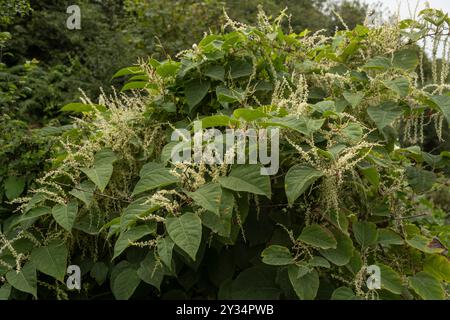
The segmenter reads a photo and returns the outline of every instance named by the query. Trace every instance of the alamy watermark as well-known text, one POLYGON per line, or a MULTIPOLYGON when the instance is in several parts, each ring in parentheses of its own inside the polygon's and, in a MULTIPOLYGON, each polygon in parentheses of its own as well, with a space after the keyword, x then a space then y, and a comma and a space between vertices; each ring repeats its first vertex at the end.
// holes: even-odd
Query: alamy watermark
POLYGON ((66 23, 66 25, 69 30, 80 30, 81 28, 81 10, 79 6, 77 5, 69 5, 71 6, 67 7, 66 13, 71 15, 67 18, 66 23))
POLYGON ((246 129, 226 129, 225 133, 217 129, 202 129, 202 121, 194 121, 193 133, 187 129, 177 129, 172 132, 171 141, 178 141, 171 151, 171 159, 173 163, 203 163, 211 165, 216 164, 259 164, 263 165, 260 170, 261 175, 273 175, 277 173, 279 168, 279 128, 254 129, 250 128, 246 129))

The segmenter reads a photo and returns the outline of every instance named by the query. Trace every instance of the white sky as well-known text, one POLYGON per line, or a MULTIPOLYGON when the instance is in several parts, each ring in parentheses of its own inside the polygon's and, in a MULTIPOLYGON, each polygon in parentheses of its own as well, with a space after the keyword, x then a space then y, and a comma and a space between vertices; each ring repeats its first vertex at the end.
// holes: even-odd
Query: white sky
POLYGON ((408 9, 408 2, 412 12, 414 10, 418 2, 419 4, 419 11, 425 8, 425 3, 429 3, 431 8, 441 9, 445 12, 450 13, 450 0, 363 0, 367 3, 372 5, 381 2, 385 8, 388 8, 392 13, 396 13, 399 7, 400 9, 400 14, 401 18, 405 19, 411 17, 408 9))

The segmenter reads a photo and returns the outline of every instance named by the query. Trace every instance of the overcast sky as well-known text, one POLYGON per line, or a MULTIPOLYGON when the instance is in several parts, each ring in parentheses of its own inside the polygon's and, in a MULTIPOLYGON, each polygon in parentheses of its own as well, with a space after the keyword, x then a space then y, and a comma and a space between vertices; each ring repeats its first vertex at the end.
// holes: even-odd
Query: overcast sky
POLYGON ((364 0, 369 4, 375 4, 380 2, 393 13, 396 13, 398 9, 400 3, 400 14, 401 18, 410 18, 408 7, 408 1, 410 6, 413 12, 416 5, 418 1, 419 4, 419 11, 425 8, 425 3, 428 2, 431 8, 441 9, 445 12, 450 13, 450 0, 390 0, 364 0))

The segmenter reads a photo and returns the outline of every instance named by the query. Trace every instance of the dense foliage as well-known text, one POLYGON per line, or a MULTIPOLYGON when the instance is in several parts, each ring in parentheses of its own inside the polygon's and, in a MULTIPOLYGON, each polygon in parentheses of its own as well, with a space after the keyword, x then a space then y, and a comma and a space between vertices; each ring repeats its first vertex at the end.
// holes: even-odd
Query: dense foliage
MULTIPOLYGON (((66 114, 77 115, 69 125, 52 124, 23 134, 25 138, 40 142, 35 152, 29 151, 31 167, 8 165, 15 174, 2 183, 11 213, 4 216, 0 236, 0 297, 14 299, 181 298, 266 299, 448 299, 450 271, 448 251, 450 240, 446 179, 450 155, 448 151, 438 153, 424 150, 424 129, 433 126, 434 139, 444 140, 443 127, 450 123, 450 97, 447 82, 448 64, 438 68, 435 56, 432 62, 432 79, 424 79, 423 53, 415 44, 424 37, 448 34, 450 19, 439 10, 423 10, 419 19, 383 25, 360 24, 331 34, 286 28, 285 14, 271 20, 260 9, 254 26, 233 21, 225 14, 223 29, 208 32, 198 43, 172 57, 146 60, 116 72, 112 78, 127 80, 120 93, 102 94, 95 101, 85 94, 80 103, 70 103, 61 108, 66 114), (196 119, 206 128, 280 129, 280 170, 273 176, 260 175, 260 165, 175 163, 170 160, 176 143, 170 139, 175 128, 192 128, 196 119), (65 284, 67 265, 79 265, 82 271, 81 290, 69 291, 65 284), (376 265, 381 269, 381 290, 366 287, 367 266, 376 265)), ((6 124, 2 144, 9 143, 9 155, 34 148, 16 144, 6 124)))

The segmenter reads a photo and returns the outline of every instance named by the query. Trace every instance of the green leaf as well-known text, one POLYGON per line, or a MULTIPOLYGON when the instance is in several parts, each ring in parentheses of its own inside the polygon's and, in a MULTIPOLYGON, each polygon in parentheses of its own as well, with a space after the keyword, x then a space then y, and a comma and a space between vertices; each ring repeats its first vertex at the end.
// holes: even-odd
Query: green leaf
POLYGON ((0 301, 4 300, 8 300, 10 296, 12 287, 11 286, 10 284, 6 283, 0 287, 0 301))
POLYGON ((139 219, 139 218, 143 217, 147 214, 156 211, 160 206, 149 203, 146 203, 149 198, 143 197, 134 201, 127 206, 120 217, 120 231, 124 231, 130 228, 129 227, 134 225, 139 219))
POLYGON ((7 198, 11 201, 20 196, 23 191, 24 191, 25 185, 25 179, 22 177, 17 177, 11 176, 6 179, 6 180, 4 184, 5 194, 7 198))
POLYGON ((294 290, 298 297, 302 300, 312 300, 316 297, 320 282, 319 281, 319 277, 317 271, 313 270, 306 274, 298 278, 298 266, 294 265, 290 265, 288 269, 288 273, 290 281, 294 290))
POLYGON ((185 252, 195 261, 197 252, 200 246, 202 234, 202 224, 200 218, 196 214, 190 213, 186 213, 178 217, 167 218, 165 222, 166 228, 169 235, 175 244, 185 252))
POLYGON ((253 68, 251 64, 244 60, 240 60, 238 61, 233 61, 230 66, 231 71, 230 69, 231 78, 234 79, 250 76, 253 72, 253 68))
POLYGON ((122 92, 129 90, 144 89, 151 88, 155 88, 155 85, 146 81, 134 81, 126 83, 121 89, 121 93, 122 92))
POLYGON ((378 232, 378 243, 382 245, 402 245, 405 243, 404 242, 401 236, 395 232, 391 230, 387 229, 379 229, 378 232))
POLYGON ((222 190, 221 186, 217 183, 209 183, 202 186, 194 192, 185 191, 186 194, 194 200, 196 204, 218 215, 219 215, 219 212, 222 195, 222 190))
POLYGON ((37 299, 37 285, 36 268, 32 263, 28 262, 22 268, 18 274, 15 269, 10 271, 6 274, 6 278, 9 284, 17 290, 32 294, 37 299))
POLYGON ((355 238, 360 245, 365 248, 370 246, 376 244, 378 237, 378 232, 377 228, 375 224, 371 222, 358 222, 358 221, 353 223, 353 231, 355 238))
POLYGON ((128 266, 121 269, 117 274, 114 279, 114 281, 111 277, 111 289, 114 295, 117 300, 127 300, 131 297, 141 281, 137 273, 137 270, 131 266, 128 266))
POLYGON ((153 250, 150 250, 144 259, 140 264, 140 266, 137 271, 137 275, 138 275, 140 279, 149 284, 160 290, 160 286, 166 273, 163 266, 155 260, 155 254, 153 250))
POLYGON ((141 67, 137 67, 127 67, 123 68, 118 71, 113 75, 112 79, 127 75, 134 74, 143 74, 144 72, 141 67))
POLYGON ((234 205, 234 197, 232 192, 226 189, 222 189, 222 191, 218 214, 207 211, 202 214, 202 223, 209 228, 214 232, 223 237, 227 238, 230 236, 232 225, 232 217, 234 205))
POLYGON ((261 165, 236 165, 231 171, 228 177, 220 177, 219 182, 222 187, 235 191, 249 192, 250 193, 267 196, 270 200, 271 196, 271 187, 270 180, 269 176, 265 175, 261 175, 261 165))
POLYGON ((170 271, 172 267, 172 255, 173 251, 174 243, 171 238, 167 236, 163 238, 159 238, 157 242, 157 253, 161 260, 170 271))
POLYGON ((46 246, 36 248, 31 252, 31 256, 30 258, 34 265, 35 265, 36 269, 62 282, 64 281, 64 277, 66 273, 67 261, 68 255, 68 251, 66 247, 64 242, 53 241, 46 246))
POLYGON ((444 250, 440 248, 433 248, 429 246, 431 242, 432 241, 420 235, 415 235, 410 239, 406 239, 406 243, 410 246, 425 253, 433 254, 434 253, 440 253, 444 250))
POLYGON ((450 127, 450 96, 446 95, 434 95, 432 96, 431 97, 431 101, 435 103, 441 111, 445 117, 447 121, 448 126, 450 127))
POLYGON ((398 94, 400 97, 404 97, 408 95, 410 83, 409 83, 408 79, 401 77, 403 78, 398 78, 393 80, 385 81, 383 83, 386 87, 398 94))
POLYGON ((240 89, 236 88, 232 89, 222 86, 217 86, 216 89, 216 94, 218 102, 227 103, 242 102, 245 98, 245 92, 240 89))
POLYGON ((205 117, 200 120, 202 123, 202 127, 203 129, 213 127, 225 126, 226 127, 239 124, 239 121, 236 120, 224 115, 215 115, 211 116, 205 117))
POLYGON ((377 126, 380 131, 385 127, 391 124, 400 116, 403 112, 401 107, 392 102, 386 102, 378 106, 372 106, 367 109, 367 112, 369 116, 374 122, 377 126))
POLYGON ((92 267, 90 271, 90 275, 97 283, 100 286, 106 281, 109 270, 108 266, 103 262, 96 262, 92 267))
POLYGON ((302 194, 318 179, 323 176, 322 172, 308 166, 299 165, 295 165, 290 168, 285 177, 285 188, 286 194, 289 204, 293 204, 298 197, 302 194))
POLYGON ((331 249, 329 248, 336 249, 337 247, 337 242, 335 238, 331 232, 327 229, 317 224, 312 224, 305 227, 302 231, 300 235, 297 239, 307 244, 323 249, 331 249))
POLYGON ((377 188, 378 188, 380 181, 380 176, 375 166, 359 166, 359 169, 364 176, 371 184, 377 188))
POLYGON ((197 79, 194 79, 187 83, 185 89, 185 94, 189 108, 191 112, 194 108, 196 106, 200 103, 207 94, 210 88, 210 82, 205 80, 202 81, 197 79))
POLYGON ((107 110, 105 106, 96 104, 73 103, 69 103, 61 108, 61 111, 68 112, 77 112, 79 113, 92 112, 96 109, 101 112, 105 112, 107 110))
POLYGON ((409 284, 420 297, 425 300, 445 300, 445 293, 439 281, 435 278, 426 272, 419 272, 414 276, 409 278, 409 284))
POLYGON ((82 183, 76 186, 73 190, 69 192, 71 194, 80 200, 85 204, 88 209, 94 197, 95 185, 90 181, 83 181, 82 183))
POLYGON ((390 267, 386 265, 379 263, 375 264, 380 268, 381 280, 381 287, 395 294, 401 294, 403 290, 402 279, 399 274, 390 267))
POLYGON ((353 108, 357 107, 360 104, 364 97, 364 92, 356 92, 356 93, 345 91, 343 94, 344 98, 351 104, 353 108))
POLYGON ((242 119, 245 121, 249 122, 257 120, 262 118, 266 118, 270 117, 269 115, 264 112, 260 110, 247 108, 240 108, 234 110, 233 115, 236 119, 242 119))
POLYGON ((414 191, 418 193, 423 193, 429 191, 433 186, 436 180, 436 176, 433 172, 410 166, 406 168, 406 173, 409 184, 414 191))
POLYGON ((173 61, 171 60, 167 60, 169 61, 165 61, 156 67, 156 71, 158 75, 164 78, 177 76, 176 75, 177 73, 180 68, 180 62, 173 61))
POLYGON ((130 243, 135 242, 141 238, 147 235, 154 233, 156 229, 154 225, 141 225, 133 228, 121 234, 117 240, 114 247, 114 254, 113 259, 117 258, 128 246, 129 248, 130 243))
POLYGON ((82 168, 81 171, 85 173, 89 178, 99 189, 102 193, 104 191, 110 179, 113 172, 113 163, 117 158, 112 150, 104 149, 96 153, 94 161, 94 164, 92 168, 82 168))
POLYGON ((393 59, 393 66, 400 69, 412 71, 418 66, 419 62, 417 51, 412 49, 405 49, 395 53, 393 59))
POLYGON ((65 229, 70 232, 73 226, 78 210, 78 204, 76 200, 72 200, 67 204, 63 204, 65 205, 59 204, 55 205, 52 209, 52 215, 57 223, 65 229))
POLYGON ((312 266, 313 267, 318 267, 329 268, 331 267, 328 261, 324 258, 318 256, 314 256, 308 261, 308 265, 312 266))
POLYGON ((368 69, 378 70, 383 71, 388 69, 391 67, 391 63, 390 59, 384 57, 378 56, 368 60, 366 64, 363 67, 363 68, 368 69))
POLYGON ((332 293, 331 300, 353 300, 357 297, 356 296, 353 291, 353 290, 347 287, 339 287, 332 293))
POLYGON ((178 178, 171 174, 170 170, 163 165, 158 163, 150 162, 143 166, 140 172, 140 179, 136 185, 133 191, 132 195, 136 195, 143 192, 152 190, 161 187, 167 186, 177 182, 178 178))
POLYGON ((266 122, 261 123, 267 126, 279 126, 291 129, 301 133, 307 136, 311 136, 315 132, 321 128, 325 121, 325 119, 313 119, 308 117, 286 116, 288 117, 276 118, 272 118, 266 122))
POLYGON ((352 240, 346 235, 340 232, 334 232, 335 240, 336 238, 337 244, 336 249, 325 249, 327 250, 319 249, 320 254, 333 263, 338 266, 344 266, 349 262, 352 257, 354 248, 352 240))
POLYGON ((431 275, 440 280, 450 283, 450 262, 448 258, 441 255, 434 254, 427 257, 424 266, 424 271, 428 272, 431 275))
POLYGON ((346 127, 341 130, 343 131, 341 131, 344 136, 353 141, 357 141, 361 140, 363 134, 363 130, 361 126, 357 123, 349 123, 346 127))
POLYGON ((220 65, 211 65, 213 66, 209 66, 205 71, 205 75, 210 78, 214 80, 224 81, 225 71, 224 67, 220 65))
POLYGON ((275 282, 275 273, 272 268, 265 266, 255 266, 247 269, 240 273, 231 285, 231 298, 238 300, 272 300, 279 299, 280 293, 279 288, 275 282))
POLYGON ((262 259, 262 260, 265 264, 278 266, 287 265, 294 263, 294 260, 291 253, 289 249, 283 246, 277 245, 272 245, 267 248, 261 253, 262 259))

